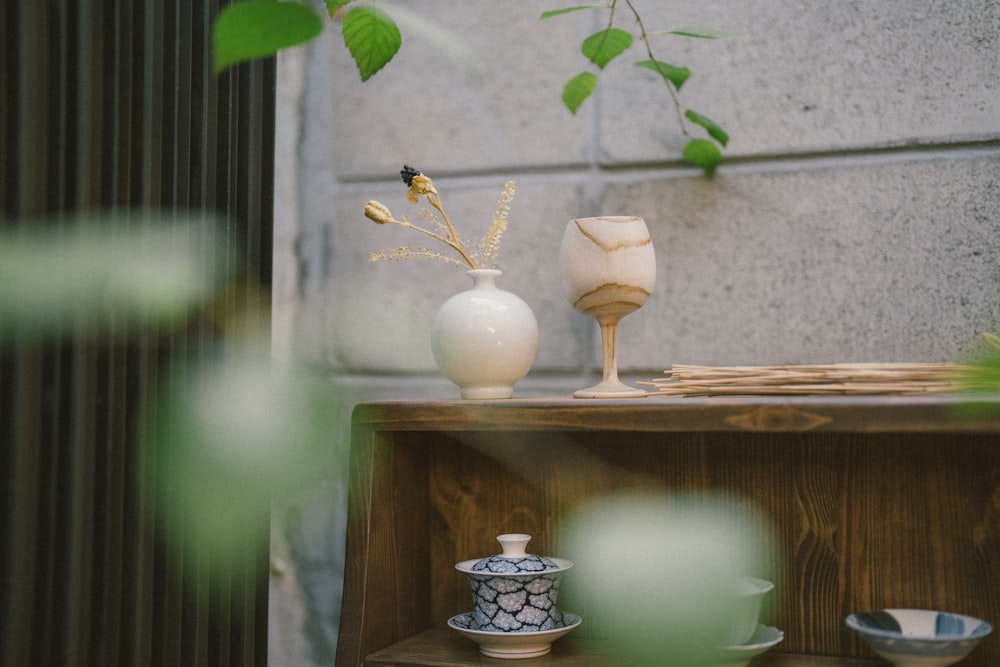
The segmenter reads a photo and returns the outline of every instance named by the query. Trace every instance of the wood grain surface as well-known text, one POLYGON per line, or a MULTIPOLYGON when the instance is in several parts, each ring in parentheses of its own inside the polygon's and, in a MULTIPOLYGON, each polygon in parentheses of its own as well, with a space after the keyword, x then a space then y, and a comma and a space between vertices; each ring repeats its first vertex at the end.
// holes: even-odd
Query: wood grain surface
MULTIPOLYGON (((563 548, 565 519, 581 503, 621 490, 721 492, 735 504, 754 508, 770 520, 774 535, 761 535, 777 552, 775 591, 764 608, 765 621, 785 631, 782 653, 869 659, 874 655, 843 624, 848 613, 888 606, 936 608, 1000 621, 1000 423, 994 410, 960 418, 955 401, 866 397, 814 400, 740 399, 606 401, 434 402, 361 404, 355 411, 347 564, 338 665, 361 665, 364 657, 430 630, 440 630, 476 650, 474 645, 446 628, 446 618, 472 608, 466 581, 453 567, 457 561, 497 553, 496 535, 506 532, 532 533, 531 552, 573 559, 563 548)), ((1000 665, 1000 640, 990 635, 963 664, 969 667, 1000 665)), ((587 602, 574 597, 571 570, 564 583, 559 606, 588 618, 587 602)), ((573 641, 600 640, 600 631, 585 625, 573 632, 573 641)), ((445 662, 404 662, 397 652, 392 661, 365 664, 453 664, 445 662)))
MULTIPOLYGON (((433 665, 437 667, 480 667, 485 666, 504 667, 512 664, 509 660, 490 658, 480 654, 475 644, 450 630, 432 629, 375 652, 365 658, 366 667, 408 667, 433 665)), ((551 654, 542 657, 516 660, 517 667, 621 667, 620 663, 595 640, 577 639, 571 636, 554 643, 551 654)), ((888 663, 880 660, 801 655, 774 651, 756 658, 752 664, 756 667, 883 667, 888 663)))

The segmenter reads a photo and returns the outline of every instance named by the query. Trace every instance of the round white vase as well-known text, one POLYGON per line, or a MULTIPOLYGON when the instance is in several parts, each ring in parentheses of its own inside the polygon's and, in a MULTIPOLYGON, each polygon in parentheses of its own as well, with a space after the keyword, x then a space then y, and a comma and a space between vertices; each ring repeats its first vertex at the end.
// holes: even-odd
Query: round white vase
POLYGON ((459 387, 463 399, 504 399, 513 396, 513 385, 527 374, 534 361, 538 344, 538 323, 530 307, 519 296, 496 287, 495 282, 502 272, 494 269, 479 269, 466 272, 473 279, 473 287, 449 298, 438 311, 432 325, 432 347, 435 360, 442 373, 459 387))

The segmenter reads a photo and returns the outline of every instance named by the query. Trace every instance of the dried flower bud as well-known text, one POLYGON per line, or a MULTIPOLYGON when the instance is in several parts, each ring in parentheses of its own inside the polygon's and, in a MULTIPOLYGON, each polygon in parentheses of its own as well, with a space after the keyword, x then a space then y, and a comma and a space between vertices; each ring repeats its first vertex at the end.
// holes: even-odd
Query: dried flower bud
POLYGON ((433 185, 432 180, 424 174, 419 174, 414 176, 411 183, 411 187, 421 195, 432 194, 437 194, 437 192, 433 185))
POLYGON ((412 178, 410 188, 407 193, 406 198, 409 203, 417 203, 420 196, 438 195, 430 178, 422 174, 418 174, 412 178))
POLYGON ((372 220, 378 224, 385 224, 393 221, 393 219, 390 210, 382 204, 376 201, 369 201, 365 208, 365 216, 372 220))

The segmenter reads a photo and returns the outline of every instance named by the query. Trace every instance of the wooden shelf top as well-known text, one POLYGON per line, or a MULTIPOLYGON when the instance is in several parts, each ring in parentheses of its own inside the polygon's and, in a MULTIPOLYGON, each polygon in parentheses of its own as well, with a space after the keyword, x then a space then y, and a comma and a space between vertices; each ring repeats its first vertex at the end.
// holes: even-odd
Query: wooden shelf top
MULTIPOLYGON (((622 667, 620 663, 616 662, 592 640, 567 637, 554 643, 551 654, 539 658, 519 659, 514 661, 491 658, 481 655, 475 644, 451 629, 431 629, 368 655, 364 663, 365 667, 415 667, 422 666, 449 667, 474 667, 508 665, 515 663, 520 667, 622 667)), ((771 651, 755 659, 753 667, 873 667, 886 664, 877 660, 806 655, 771 651)))
POLYGON ((386 401, 362 403, 354 408, 354 426, 384 431, 555 430, 605 430, 645 432, 807 432, 811 431, 871 433, 888 432, 955 432, 1000 433, 1000 396, 982 397, 936 394, 909 396, 761 396, 682 398, 653 395, 636 399, 577 399, 566 397, 512 399, 484 401, 458 400, 386 401))

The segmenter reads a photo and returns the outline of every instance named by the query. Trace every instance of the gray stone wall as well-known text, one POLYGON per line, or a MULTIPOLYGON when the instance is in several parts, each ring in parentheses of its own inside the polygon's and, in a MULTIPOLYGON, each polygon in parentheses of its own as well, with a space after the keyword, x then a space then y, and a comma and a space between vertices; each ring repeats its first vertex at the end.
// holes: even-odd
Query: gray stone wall
MULTIPOLYGON (((573 312, 560 293, 558 243, 569 218, 597 214, 642 215, 651 230, 658 258, 657 291, 641 310, 623 320, 619 336, 621 373, 628 379, 658 377, 674 363, 737 364, 955 360, 976 349, 978 332, 996 329, 1000 314, 1000 5, 993 0, 856 0, 824 4, 804 0, 635 2, 649 30, 697 24, 747 33, 738 39, 711 41, 659 35, 653 43, 658 58, 693 70, 681 93, 685 104, 715 119, 732 137, 719 172, 710 180, 678 159, 683 142, 669 97, 654 75, 631 64, 646 57, 639 45, 606 67, 594 97, 572 116, 558 99, 565 80, 588 66, 579 51, 580 39, 602 27, 605 17, 588 11, 539 22, 540 12, 570 4, 531 0, 478 2, 394 2, 459 37, 464 50, 448 54, 402 24, 404 45, 395 60, 368 82, 362 84, 333 22, 318 41, 280 56, 276 201, 274 335, 276 356, 296 358, 329 371, 333 388, 355 399, 390 397, 457 398, 457 390, 437 375, 430 351, 429 326, 438 305, 470 282, 460 269, 430 262, 370 264, 372 250, 423 242, 408 230, 374 225, 361 213, 369 198, 416 219, 419 208, 405 202, 399 167, 411 163, 432 177, 454 222, 473 236, 486 229, 505 180, 518 183, 499 260, 500 286, 524 297, 539 318, 540 348, 535 367, 514 395, 566 395, 596 374, 601 362, 595 325, 573 312)), ((330 664, 337 629, 345 499, 342 465, 325 484, 275 507, 272 665, 330 664)), ((347 407, 341 433, 331 434, 331 448, 346 449, 347 407)), ((619 26, 631 29, 631 18, 622 12, 619 26)))

